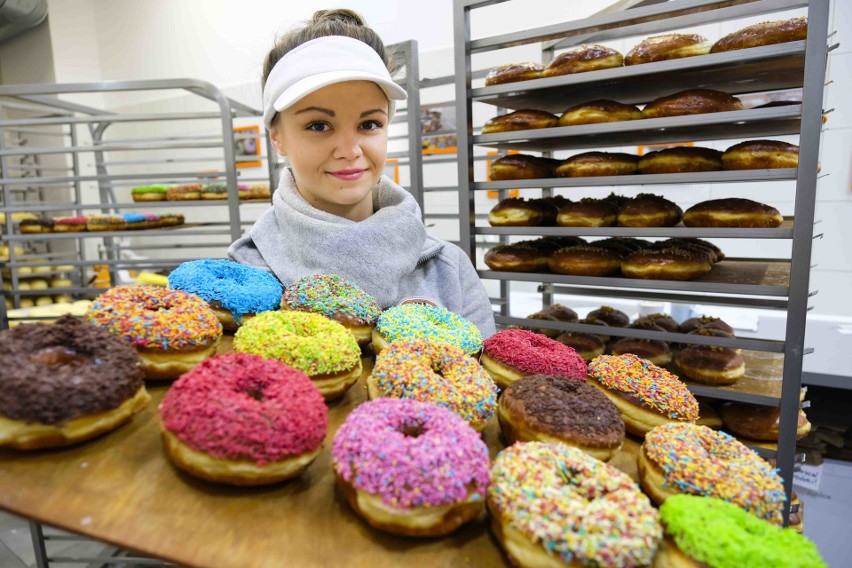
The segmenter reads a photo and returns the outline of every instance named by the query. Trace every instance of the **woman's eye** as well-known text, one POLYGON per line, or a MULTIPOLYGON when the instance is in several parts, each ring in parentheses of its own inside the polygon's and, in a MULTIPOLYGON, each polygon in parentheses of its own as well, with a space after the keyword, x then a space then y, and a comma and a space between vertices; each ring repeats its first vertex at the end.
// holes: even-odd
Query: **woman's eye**
POLYGON ((384 125, 380 121, 376 120, 368 120, 361 123, 361 128, 365 130, 374 130, 381 129, 384 125))
POLYGON ((312 121, 304 128, 307 130, 317 132, 323 132, 331 128, 326 122, 320 121, 312 121))

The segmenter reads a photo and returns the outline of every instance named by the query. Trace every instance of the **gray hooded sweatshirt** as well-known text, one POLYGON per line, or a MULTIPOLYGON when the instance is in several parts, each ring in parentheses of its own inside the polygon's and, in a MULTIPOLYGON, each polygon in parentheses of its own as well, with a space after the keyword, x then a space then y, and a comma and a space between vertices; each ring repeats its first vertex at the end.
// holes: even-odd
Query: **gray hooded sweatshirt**
POLYGON ((428 300, 460 315, 475 324, 485 339, 495 332, 493 311, 486 291, 469 259, 459 247, 427 234, 418 204, 409 193, 383 175, 373 192, 374 214, 367 219, 357 222, 316 209, 299 194, 290 169, 283 169, 278 189, 274 192, 272 207, 261 215, 248 234, 234 242, 228 249, 228 256, 237 262, 269 270, 286 286, 305 276, 321 274, 336 274, 353 282, 375 297, 383 309, 411 300, 428 300))

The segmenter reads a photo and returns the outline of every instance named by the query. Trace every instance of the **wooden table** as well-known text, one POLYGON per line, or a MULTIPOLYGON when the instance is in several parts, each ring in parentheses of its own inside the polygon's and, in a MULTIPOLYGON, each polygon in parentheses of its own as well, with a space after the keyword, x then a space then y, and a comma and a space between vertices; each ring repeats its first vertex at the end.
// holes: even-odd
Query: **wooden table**
MULTIPOLYGON (((351 409, 366 399, 364 380, 372 368, 372 358, 364 358, 364 374, 341 400, 329 406, 329 432, 317 460, 297 479, 265 488, 247 489, 216 485, 198 480, 172 467, 161 447, 157 406, 169 386, 160 384, 149 388, 153 401, 129 423, 100 438, 64 449, 23 452, 0 449, 0 509, 148 555, 190 566, 236 567, 391 566, 441 567, 476 566, 508 566, 507 560, 489 530, 486 514, 447 537, 436 539, 414 539, 385 534, 372 528, 358 518, 334 489, 330 452, 332 437, 351 409)), ((637 441, 630 439, 610 463, 636 478, 637 441)), ((504 447, 495 418, 482 433, 493 457, 504 447)), ((230 338, 225 338, 220 351, 230 350, 230 338)))

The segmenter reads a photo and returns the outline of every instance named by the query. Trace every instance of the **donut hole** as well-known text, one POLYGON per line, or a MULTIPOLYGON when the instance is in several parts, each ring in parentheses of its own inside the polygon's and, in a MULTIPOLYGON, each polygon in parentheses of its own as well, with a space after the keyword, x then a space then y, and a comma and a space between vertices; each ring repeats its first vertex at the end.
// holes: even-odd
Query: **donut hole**
POLYGON ((418 421, 419 422, 404 423, 399 431, 405 436, 409 438, 417 438, 426 432, 423 423, 418 421))
POLYGON ((247 395, 257 401, 261 402, 265 400, 265 394, 261 388, 257 386, 257 388, 246 391, 247 395))
POLYGON ((76 368, 81 366, 88 362, 91 358, 70 348, 63 346, 48 346, 33 353, 28 356, 29 361, 38 365, 42 365, 52 370, 62 367, 76 368))

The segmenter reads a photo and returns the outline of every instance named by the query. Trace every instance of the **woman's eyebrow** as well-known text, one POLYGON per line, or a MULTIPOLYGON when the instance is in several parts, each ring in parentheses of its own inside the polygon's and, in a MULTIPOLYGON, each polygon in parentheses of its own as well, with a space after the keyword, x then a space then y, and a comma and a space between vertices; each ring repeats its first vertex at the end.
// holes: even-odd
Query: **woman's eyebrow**
POLYGON ((306 112, 312 111, 316 111, 321 112, 327 114, 332 117, 335 117, 335 112, 332 110, 314 106, 309 106, 311 107, 306 107, 295 112, 294 114, 300 114, 306 112))
POLYGON ((387 116, 387 112, 381 109, 377 108, 375 109, 369 110, 361 113, 360 118, 364 118, 364 117, 374 113, 381 113, 387 116))

